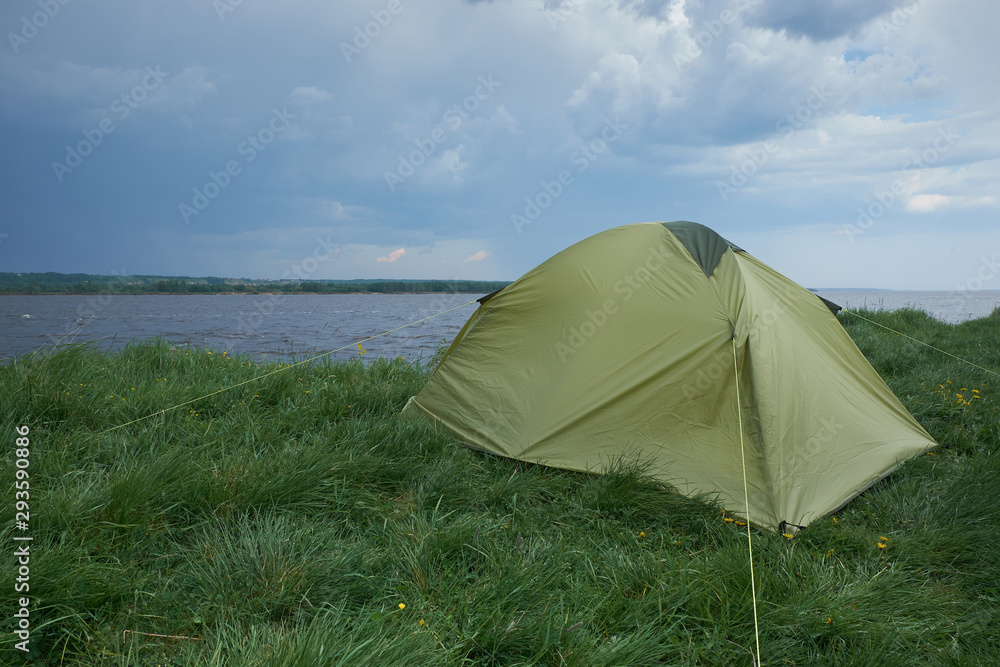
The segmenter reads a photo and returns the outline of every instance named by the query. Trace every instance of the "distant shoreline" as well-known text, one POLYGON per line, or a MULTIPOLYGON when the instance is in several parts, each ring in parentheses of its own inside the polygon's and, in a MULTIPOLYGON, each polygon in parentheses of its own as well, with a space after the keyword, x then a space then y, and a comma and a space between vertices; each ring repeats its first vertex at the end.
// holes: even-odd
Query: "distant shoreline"
POLYGON ((377 292, 358 291, 320 292, 289 292, 281 291, 259 292, 238 292, 234 291, 220 292, 117 292, 110 291, 80 292, 0 292, 0 296, 136 296, 276 296, 280 295, 289 296, 330 296, 353 295, 379 296, 388 295, 430 295, 453 294, 479 294, 477 291, 466 292, 460 291, 420 291, 377 292))
POLYGON ((354 279, 349 280, 319 279, 282 279, 278 280, 237 278, 143 275, 110 276, 93 274, 31 273, 0 272, 0 295, 30 296, 35 295, 156 295, 201 294, 236 295, 297 294, 487 294, 506 287, 512 281, 444 279, 354 279))

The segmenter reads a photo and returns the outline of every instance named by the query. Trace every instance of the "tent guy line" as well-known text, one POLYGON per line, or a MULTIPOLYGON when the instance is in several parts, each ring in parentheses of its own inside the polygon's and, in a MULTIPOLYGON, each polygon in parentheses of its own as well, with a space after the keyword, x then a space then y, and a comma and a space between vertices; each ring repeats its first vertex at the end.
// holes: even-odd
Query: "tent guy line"
POLYGON ((351 347, 400 330, 476 303, 476 301, 471 301, 400 326, 362 339, 304 360, 283 366, 258 376, 217 390, 144 416, 134 420, 91 434, 94 436, 101 435, 145 420, 171 411, 237 387, 252 383, 267 377, 322 358, 351 347))
POLYGON ((992 375, 1000 377, 1000 373, 981 366, 973 362, 936 347, 927 343, 865 317, 854 311, 842 307, 843 312, 848 313, 852 315, 889 331, 924 346, 953 358, 992 375))
POLYGON ((736 390, 736 400, 739 431, 746 514, 746 528, 748 544, 750 574, 753 609, 755 638, 757 654, 756 659, 757 664, 760 664, 760 653, 758 619, 755 579, 753 559, 749 491, 746 469, 746 462, 743 431, 743 421, 739 387, 738 355, 735 330, 731 338, 732 342, 734 369, 734 375, 736 390))

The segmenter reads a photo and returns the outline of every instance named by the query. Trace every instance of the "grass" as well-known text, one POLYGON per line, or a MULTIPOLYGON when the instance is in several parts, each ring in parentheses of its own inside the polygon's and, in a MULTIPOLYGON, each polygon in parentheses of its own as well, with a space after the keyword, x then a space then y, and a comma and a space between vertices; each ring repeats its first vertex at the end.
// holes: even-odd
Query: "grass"
MULTIPOLYGON (((278 369, 209 350, 178 350, 155 340, 109 356, 82 345, 0 366, 0 398, 7 498, 13 500, 14 427, 31 426, 31 651, 16 651, 9 621, 0 641, 3 664, 134 665, 750 665, 755 644, 746 534, 709 501, 681 497, 625 460, 601 477, 514 462, 465 449, 427 424, 400 418, 399 409, 425 382, 427 370, 400 359, 296 366, 116 430, 115 426, 278 369)), ((908 463, 833 516, 815 522, 793 539, 753 531, 762 663, 800 665, 1000 664, 1000 549, 996 548, 1000 507, 1000 420, 994 376, 843 313, 845 328, 903 402, 943 447, 908 463)), ((917 310, 861 314, 989 369, 1000 369, 1000 314, 958 325, 944 324, 917 310)), ((15 534, 13 502, 3 502, 0 540, 10 545, 15 534)), ((0 589, 13 592, 15 569, 10 555, 0 570, 0 589)))

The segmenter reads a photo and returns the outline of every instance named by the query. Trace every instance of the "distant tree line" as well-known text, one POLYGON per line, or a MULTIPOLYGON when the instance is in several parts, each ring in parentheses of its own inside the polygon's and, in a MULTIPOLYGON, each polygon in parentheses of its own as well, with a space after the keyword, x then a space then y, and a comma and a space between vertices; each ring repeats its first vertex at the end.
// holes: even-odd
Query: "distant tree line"
POLYGON ((0 272, 0 294, 191 294, 236 293, 254 294, 283 293, 335 294, 342 293, 489 293, 505 287, 510 282, 500 281, 425 280, 326 280, 310 281, 288 280, 258 280, 209 277, 177 277, 140 275, 126 276, 113 276, 82 274, 0 272))

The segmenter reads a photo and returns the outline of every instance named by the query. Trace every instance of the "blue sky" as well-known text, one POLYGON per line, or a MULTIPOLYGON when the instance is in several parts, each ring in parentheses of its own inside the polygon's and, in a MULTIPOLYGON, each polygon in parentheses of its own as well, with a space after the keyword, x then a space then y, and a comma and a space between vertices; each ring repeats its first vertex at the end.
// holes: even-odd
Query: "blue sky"
POLYGON ((10 0, 0 10, 0 123, 5 141, 0 157, 4 214, 0 220, 0 270, 227 276, 236 277, 513 279, 567 246, 604 229, 633 222, 682 219, 700 221, 805 286, 952 290, 962 286, 1000 289, 1000 228, 997 224, 1000 151, 999 7, 988 0, 876 0, 687 2, 683 0, 388 0, 344 1, 177 0, 134 3, 72 0, 10 0))

